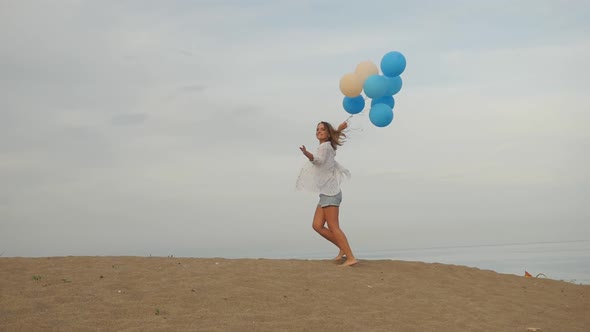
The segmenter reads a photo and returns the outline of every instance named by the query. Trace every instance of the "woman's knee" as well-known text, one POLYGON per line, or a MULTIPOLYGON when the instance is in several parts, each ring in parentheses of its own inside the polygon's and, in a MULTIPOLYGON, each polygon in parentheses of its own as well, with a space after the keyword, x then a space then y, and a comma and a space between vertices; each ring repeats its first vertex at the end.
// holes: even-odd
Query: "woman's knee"
POLYGON ((320 223, 313 222, 312 227, 316 232, 320 232, 324 227, 324 224, 320 223))
POLYGON ((328 223, 328 229, 332 231, 333 232, 338 232, 338 233, 342 232, 342 231, 337 223, 336 224, 332 224, 328 223))

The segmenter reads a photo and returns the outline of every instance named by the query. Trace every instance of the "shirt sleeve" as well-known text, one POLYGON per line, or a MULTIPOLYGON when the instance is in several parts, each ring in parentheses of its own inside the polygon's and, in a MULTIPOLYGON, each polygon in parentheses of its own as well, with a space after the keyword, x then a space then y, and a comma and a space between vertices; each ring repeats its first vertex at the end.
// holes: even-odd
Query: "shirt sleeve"
POLYGON ((314 159, 311 161, 314 165, 319 166, 325 163, 327 158, 328 154, 329 143, 325 143, 320 145, 316 154, 315 156, 314 154, 314 159))

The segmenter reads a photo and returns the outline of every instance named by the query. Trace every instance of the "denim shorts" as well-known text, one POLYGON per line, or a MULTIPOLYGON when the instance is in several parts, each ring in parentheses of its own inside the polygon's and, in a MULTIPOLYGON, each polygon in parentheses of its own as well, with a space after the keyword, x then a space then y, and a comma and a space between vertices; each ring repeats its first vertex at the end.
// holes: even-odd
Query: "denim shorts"
POLYGON ((332 196, 321 194, 318 196, 320 197, 318 205, 323 208, 323 207, 332 206, 340 206, 341 200, 342 202, 342 193, 341 191, 337 194, 332 196))

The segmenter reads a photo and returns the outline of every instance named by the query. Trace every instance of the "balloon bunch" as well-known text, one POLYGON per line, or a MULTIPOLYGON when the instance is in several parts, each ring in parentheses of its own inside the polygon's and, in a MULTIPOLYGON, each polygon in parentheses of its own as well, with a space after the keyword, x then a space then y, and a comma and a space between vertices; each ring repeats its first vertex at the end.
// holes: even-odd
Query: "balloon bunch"
POLYGON ((395 103, 393 96, 401 90, 402 86, 402 81, 400 74, 405 70, 406 64, 406 58, 399 52, 393 51, 384 55, 380 63, 382 75, 380 75, 378 67, 371 61, 364 61, 359 63, 354 72, 345 74, 340 81, 340 90, 345 96, 342 103, 344 110, 352 115, 362 112, 365 107, 365 98, 360 94, 364 91, 365 96, 371 99, 371 107, 369 113, 369 119, 376 127, 384 127, 390 124, 394 118, 393 110, 395 103))

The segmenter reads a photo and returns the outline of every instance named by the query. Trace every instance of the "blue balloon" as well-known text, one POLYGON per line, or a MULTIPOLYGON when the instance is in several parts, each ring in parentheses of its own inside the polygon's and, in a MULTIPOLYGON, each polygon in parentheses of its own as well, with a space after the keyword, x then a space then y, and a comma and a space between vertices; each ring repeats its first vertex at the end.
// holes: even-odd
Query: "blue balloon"
POLYGON ((387 83, 387 88, 386 95, 394 95, 398 93, 401 89, 403 84, 402 80, 400 76, 395 76, 397 77, 386 77, 387 83))
POLYGON ((384 55, 381 61, 380 66, 382 72, 385 76, 392 77, 398 76, 405 70, 406 64, 406 60, 402 53, 396 51, 392 51, 384 55))
POLYGON ((370 98, 374 99, 379 98, 385 96, 387 91, 388 83, 387 79, 383 76, 379 75, 370 75, 366 80, 363 87, 365 94, 370 98))
POLYGON ((359 95, 360 96, 354 97, 344 97, 342 104, 345 111, 351 114, 357 114, 361 112, 364 108, 365 106, 365 101, 363 97, 359 95))
POLYGON ((392 108, 385 104, 377 104, 372 106, 370 110, 369 115, 370 120, 375 126, 380 127, 384 127, 388 125, 392 122, 394 116, 392 108))
POLYGON ((391 96, 385 96, 383 97, 371 100, 371 106, 373 106, 377 104, 385 104, 389 106, 393 109, 395 104, 395 101, 393 97, 391 96))

